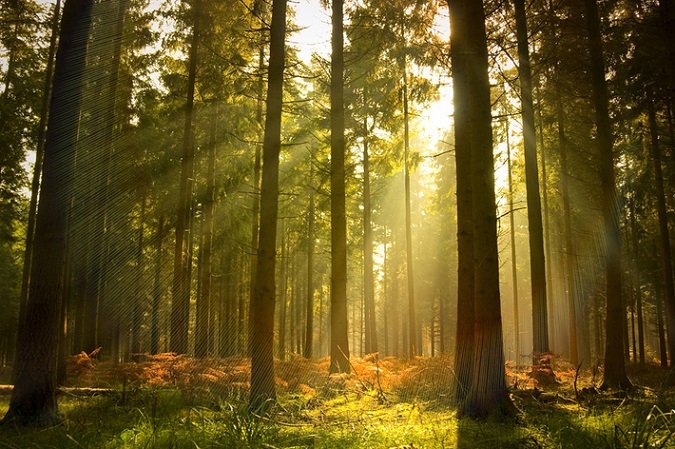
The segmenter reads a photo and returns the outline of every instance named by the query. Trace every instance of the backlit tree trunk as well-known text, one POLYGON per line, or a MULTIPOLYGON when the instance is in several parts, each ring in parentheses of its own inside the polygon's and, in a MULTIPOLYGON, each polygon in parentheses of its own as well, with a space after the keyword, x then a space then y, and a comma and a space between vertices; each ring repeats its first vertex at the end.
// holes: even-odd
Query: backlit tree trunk
POLYGON ((630 388, 631 384, 625 370, 623 339, 623 330, 622 280, 620 238, 613 149, 613 142, 609 109, 609 98, 605 78, 600 21, 596 0, 583 0, 589 39, 589 50, 591 58, 591 73, 599 155, 601 190, 601 200, 604 226, 605 250, 606 300, 607 304, 605 362, 605 369, 602 388, 630 388))
POLYGON ((448 0, 450 11, 451 43, 451 53, 453 84, 457 203, 458 286, 457 297, 457 321, 455 359, 455 373, 457 378, 456 397, 456 404, 462 407, 472 386, 473 377, 474 339, 474 289, 473 248, 473 209, 471 179, 471 155, 469 109, 470 94, 467 88, 470 78, 467 56, 468 32, 466 22, 466 0, 448 0))
POLYGON ((273 0, 272 19, 270 35, 270 52, 264 138, 263 147, 259 245, 257 258, 255 287, 251 312, 253 316, 253 328, 251 346, 251 373, 250 406, 253 410, 265 407, 276 400, 273 351, 274 333, 276 239, 278 210, 279 174, 279 158, 281 146, 281 127, 283 96, 283 85, 287 0, 273 0))
POLYGON ((675 289, 673 279, 672 259, 664 185, 661 161, 661 154, 653 95, 649 90, 647 99, 648 117, 651 137, 650 154, 653 165, 657 204, 657 210, 661 243, 660 250, 664 284, 664 297, 667 327, 668 331, 667 336, 668 350, 671 360, 670 365, 675 367, 675 289))
POLYGON ((344 90, 344 64, 343 49, 344 45, 343 0, 332 0, 332 42, 331 65, 331 108, 330 115, 331 137, 331 282, 331 355, 330 373, 350 372, 349 359, 347 293, 346 289, 347 277, 346 218, 345 193, 345 142, 344 131, 345 127, 344 90))
POLYGON ((183 134, 183 151, 181 163, 181 170, 174 256, 174 274, 172 291, 170 350, 178 354, 186 354, 188 350, 188 338, 190 318, 190 272, 192 252, 191 238, 192 206, 192 196, 194 179, 194 138, 193 119, 195 84, 198 51, 200 36, 201 21, 200 14, 200 0, 195 0, 192 9, 192 18, 193 22, 192 39, 189 56, 188 83, 187 99, 185 109, 185 120, 183 134))
POLYGON ((541 356, 545 353, 549 352, 546 279, 541 202, 539 187, 532 84, 527 21, 524 0, 514 0, 518 45, 518 68, 522 105, 522 114, 525 167, 529 233, 532 304, 533 334, 533 364, 539 364, 541 356))
POLYGON ((67 0, 64 6, 59 48, 56 57, 52 95, 45 146, 42 187, 36 221, 34 248, 30 290, 23 321, 19 325, 16 356, 13 372, 15 383, 8 410, 2 421, 23 425, 52 425, 60 421, 56 399, 56 374, 63 293, 63 271, 66 264, 67 217, 74 176, 73 172, 79 115, 88 38, 91 22, 92 0, 67 0))

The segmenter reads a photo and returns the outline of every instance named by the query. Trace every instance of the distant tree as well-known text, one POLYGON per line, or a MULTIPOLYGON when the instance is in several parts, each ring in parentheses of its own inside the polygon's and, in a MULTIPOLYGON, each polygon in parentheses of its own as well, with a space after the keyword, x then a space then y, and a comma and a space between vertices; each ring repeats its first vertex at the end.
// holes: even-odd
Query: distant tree
POLYGON ((35 232, 35 250, 33 259, 30 292, 23 321, 19 325, 17 352, 13 375, 15 384, 7 413, 3 419, 4 424, 51 426, 60 421, 56 398, 56 367, 63 296, 63 270, 65 265, 66 251, 68 202, 74 178, 74 165, 83 78, 93 2, 89 0, 66 0, 61 23, 60 42, 56 57, 52 95, 45 149, 42 185, 35 232))
POLYGON ((201 0, 195 0, 192 6, 192 18, 193 22, 192 39, 190 46, 187 94, 183 135, 183 148, 181 162, 181 170, 174 256, 174 275, 172 289, 171 329, 170 344, 171 351, 180 354, 186 354, 188 350, 188 342, 190 306, 190 263, 192 252, 191 232, 195 142, 193 126, 193 116, 198 50, 201 30, 201 0))
POLYGON ((526 9, 524 0, 514 0, 518 47, 518 69, 520 85, 525 161, 525 168, 529 233, 533 331, 533 363, 538 365, 543 354, 549 352, 546 276, 541 201, 537 157, 533 92, 526 9))

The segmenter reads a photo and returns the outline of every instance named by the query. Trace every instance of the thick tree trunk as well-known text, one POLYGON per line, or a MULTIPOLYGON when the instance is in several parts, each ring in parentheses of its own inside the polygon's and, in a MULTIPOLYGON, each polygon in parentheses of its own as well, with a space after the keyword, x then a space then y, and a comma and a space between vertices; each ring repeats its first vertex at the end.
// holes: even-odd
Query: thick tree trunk
MULTIPOLYGON (((44 154, 46 128, 50 103, 54 58, 56 51, 60 14, 61 0, 56 0, 51 26, 50 44, 45 75, 40 114, 40 120, 38 126, 37 144, 31 186, 31 194, 26 231, 26 235, 20 304, 20 310, 25 312, 29 286, 33 249, 33 241, 38 199, 44 154)), ((19 317, 19 321, 23 321, 26 317, 19 317)))
POLYGON ((16 357, 13 373, 15 385, 7 413, 3 419, 5 423, 10 422, 20 425, 52 425, 60 421, 56 399, 56 368, 63 296, 63 271, 66 260, 67 217, 74 176, 73 170, 82 87, 93 0, 66 0, 61 27, 59 48, 56 57, 52 97, 46 137, 42 187, 36 222, 34 251, 29 299, 26 304, 23 322, 19 323, 16 357))
POLYGON ((474 314, 473 223, 473 207, 471 179, 471 156, 469 104, 470 94, 467 88, 470 78, 467 56, 468 48, 468 33, 466 21, 467 3, 463 0, 448 0, 450 10, 451 42, 451 51, 454 100, 454 116, 457 204, 458 283, 457 300, 457 321, 455 357, 455 371, 457 378, 456 403, 460 408, 464 404, 472 387, 474 363, 474 333, 475 325, 474 314))
POLYGON ((472 75, 467 83, 469 99, 469 121, 471 153, 471 177, 473 216, 474 298, 474 365, 471 389, 467 398, 459 410, 460 415, 472 417, 486 417, 492 415, 508 416, 516 413, 506 388, 500 301, 499 276, 493 148, 492 143, 491 109, 485 17, 482 4, 468 0, 465 6, 467 34, 467 58, 468 70, 472 75))
POLYGON ((343 49, 344 45, 343 0, 332 0, 332 43, 331 66, 331 110, 330 115, 331 137, 331 299, 331 353, 330 373, 350 372, 349 357, 347 295, 346 287, 347 277, 346 217, 345 192, 345 141, 344 132, 345 128, 344 87, 344 60, 343 49))
POLYGON ((270 53, 263 153, 263 164, 261 192, 261 209, 259 243, 256 270, 256 283, 252 306, 253 322, 250 402, 250 406, 253 410, 266 407, 276 400, 273 351, 274 331, 276 243, 278 208, 279 174, 279 158, 281 146, 281 130, 286 24, 287 0, 273 0, 270 38, 270 53))
POLYGON ((174 255, 174 275, 172 287, 170 346, 171 351, 178 354, 186 354, 188 350, 188 342, 190 307, 190 263, 192 255, 191 237, 193 180, 194 174, 194 135, 193 122, 195 83, 198 51, 201 28, 201 0, 196 0, 192 6, 192 19, 193 23, 192 40, 189 55, 188 79, 183 136, 183 150, 181 164, 181 169, 174 255))
POLYGON ((624 321, 623 317, 621 257, 619 224, 612 137, 611 122, 609 112, 609 97, 605 78, 600 21, 596 0, 584 0, 584 4, 589 40, 589 51, 591 58, 591 72, 593 91, 593 101, 595 109, 597 138, 599 149, 599 158, 601 189, 601 199, 604 224, 607 316, 606 323, 605 370, 602 388, 630 388, 631 384, 626 374, 625 367, 622 329, 624 321))

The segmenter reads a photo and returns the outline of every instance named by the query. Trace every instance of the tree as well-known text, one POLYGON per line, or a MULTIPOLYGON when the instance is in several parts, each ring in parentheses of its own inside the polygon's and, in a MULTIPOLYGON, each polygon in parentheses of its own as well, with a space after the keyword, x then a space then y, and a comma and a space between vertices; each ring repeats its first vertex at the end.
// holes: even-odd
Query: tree
POLYGON ((192 39, 189 56, 189 67, 183 138, 183 152, 181 162, 181 171, 174 257, 174 276, 172 288, 171 331, 170 346, 173 353, 184 354, 188 353, 188 339, 190 307, 190 262, 192 254, 191 243, 192 200, 194 169, 194 146, 193 115, 198 48, 200 39, 201 16, 201 0, 195 0, 192 9, 193 24, 192 39))
MULTIPOLYGON (((470 388, 459 410, 459 415, 477 418, 483 418, 491 415, 508 416, 515 414, 515 409, 506 389, 500 302, 498 248, 497 241, 493 151, 492 143, 490 87, 488 73, 487 39, 485 32, 485 16, 482 3, 463 1, 458 9, 451 6, 451 14, 458 14, 453 20, 462 20, 466 27, 460 35, 464 40, 464 67, 471 76, 459 77, 465 83, 457 87, 466 89, 468 98, 465 111, 467 118, 458 119, 467 129, 467 141, 471 152, 470 175, 472 194, 473 264, 474 280, 473 303, 473 316, 458 316, 458 320, 473 319, 472 374, 470 388)), ((456 170, 467 169, 458 162, 456 170)))
POLYGON ((605 270, 607 314, 606 325, 605 369, 602 387, 627 389, 632 386, 625 372, 623 330, 622 277, 619 220, 617 200, 611 123, 609 112, 609 98, 605 77, 600 20, 596 0, 584 0, 584 8, 588 33, 588 42, 591 61, 591 78, 593 90, 592 102, 595 108, 597 143, 600 153, 599 165, 601 185, 601 193, 605 243, 605 270))
POLYGON ((457 198, 457 240, 458 260, 457 321, 455 359, 455 371, 457 378, 456 405, 462 408, 472 388, 474 363, 474 304, 473 209, 471 175, 470 111, 469 107, 470 93, 467 88, 470 78, 468 55, 468 31, 466 23, 467 2, 460 0, 448 0, 450 12, 451 40, 451 54, 453 86, 457 198))
POLYGON ((272 8, 272 20, 270 32, 270 52, 264 139, 263 144, 260 219, 260 228, 254 296, 251 312, 253 316, 253 332, 251 344, 251 384, 249 406, 253 411, 268 406, 270 402, 276 400, 273 351, 274 331, 276 236, 278 209, 279 175, 279 157, 281 146, 281 127, 283 96, 284 57, 286 26, 286 0, 274 0, 272 8))
POLYGON ((23 321, 19 325, 17 352, 13 375, 15 383, 8 411, 3 419, 4 423, 46 426, 60 422, 56 398, 56 367, 63 295, 63 270, 65 265, 66 251, 68 201, 74 178, 74 165, 82 82, 85 69, 86 45, 92 18, 93 0, 67 0, 64 5, 59 44, 55 62, 52 96, 46 137, 42 187, 36 222, 34 255, 29 296, 23 321))
POLYGON ((331 213, 331 355, 330 373, 350 372, 347 315, 347 260, 345 186, 345 142, 344 75, 343 0, 332 0, 331 69, 330 96, 331 162, 330 179, 331 191, 330 195, 331 213))
POLYGON ((521 96, 524 150, 529 232, 533 330, 533 353, 535 365, 539 365, 543 354, 549 352, 547 306, 547 297, 541 200, 539 189, 533 96, 527 20, 524 0, 514 0, 518 47, 518 68, 521 96))

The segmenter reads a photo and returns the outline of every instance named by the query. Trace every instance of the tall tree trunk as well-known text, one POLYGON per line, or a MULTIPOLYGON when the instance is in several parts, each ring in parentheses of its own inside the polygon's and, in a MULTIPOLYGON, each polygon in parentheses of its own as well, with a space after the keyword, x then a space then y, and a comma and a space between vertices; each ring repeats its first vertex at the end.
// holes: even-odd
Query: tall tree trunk
POLYGON ((345 144, 344 71, 343 0, 332 0, 331 79, 330 89, 331 99, 330 123, 331 129, 331 271, 331 332, 330 373, 350 372, 349 357, 347 294, 346 288, 347 278, 346 216, 345 181, 345 144))
POLYGON ((16 357, 13 373, 15 383, 8 410, 2 421, 22 425, 35 425, 48 426, 60 422, 56 399, 56 369, 63 288, 63 271, 66 260, 66 248, 68 204, 74 179, 73 171, 79 114, 88 37, 91 21, 92 0, 66 0, 60 34, 60 42, 56 57, 53 88, 46 138, 40 203, 37 212, 30 291, 23 322, 19 323, 16 357))
POLYGON ((596 0, 583 0, 589 39, 589 51, 591 58, 591 74, 593 90, 593 102, 595 109, 597 138, 599 149, 599 158, 601 189, 601 199, 604 224, 607 316, 606 325, 605 369, 602 387, 627 389, 631 387, 625 368, 622 330, 623 322, 621 255, 617 200, 611 124, 609 112, 609 97, 605 77, 600 21, 596 0))
POLYGON ((263 164, 261 194, 261 213, 259 241, 256 270, 256 284, 252 306, 253 322, 250 403, 251 409, 259 409, 269 405, 276 400, 273 351, 274 335, 276 235, 278 212, 279 170, 279 157, 281 146, 281 130, 286 23, 287 0, 273 0, 272 19, 270 35, 270 53, 264 139, 263 144, 263 164))
POLYGON ((526 184, 529 234, 531 283, 532 294, 533 344, 533 364, 540 365, 542 354, 549 352, 546 279, 541 202, 539 187, 533 95, 526 12, 524 0, 514 0, 518 45, 518 69, 522 102, 522 113, 526 184))
POLYGON ((657 210, 661 243, 660 248, 664 287, 665 314, 668 332, 667 336, 668 350, 671 361, 671 367, 675 366, 675 288, 673 280, 673 269, 669 230, 662 169, 661 160, 661 154, 653 95, 649 88, 647 102, 649 123, 651 140, 650 153, 653 165, 657 204, 657 210))
POLYGON ((410 182, 410 161, 409 126, 409 110, 407 72, 407 62, 406 57, 404 54, 403 67, 403 98, 404 120, 404 171, 405 205, 406 245, 406 260, 407 276, 408 298, 408 318, 409 344, 408 353, 410 357, 414 357, 418 354, 416 317, 413 260, 412 234, 411 213, 410 182))
POLYGON ((314 311, 314 262, 315 240, 314 230, 315 222, 315 204, 313 180, 314 176, 314 165, 310 160, 309 199, 309 207, 307 213, 307 233, 308 237, 307 258, 307 287, 306 328, 304 351, 303 355, 307 360, 313 357, 314 311))
POLYGON ((190 307, 190 263, 192 255, 191 236, 192 212, 192 200, 194 169, 194 135, 193 122, 195 83, 198 51, 201 29, 201 0, 195 0, 192 6, 192 19, 193 23, 192 38, 189 55, 188 81, 183 136, 183 144, 178 210, 177 215, 174 257, 174 275, 172 287, 170 346, 171 351, 178 354, 186 354, 188 350, 188 342, 190 307))
POLYGON ((637 267, 640 267, 640 256, 636 215, 635 210, 634 198, 632 196, 629 201, 629 208, 631 231, 631 236, 633 255, 633 271, 635 274, 635 296, 637 319, 637 333, 639 357, 639 364, 645 364, 645 347, 644 326, 642 302, 641 270, 637 267))
POLYGON ((570 351, 569 357, 570 363, 576 367, 579 363, 579 354, 577 336, 576 296, 576 279, 575 275, 576 253, 573 237, 571 219, 572 210, 570 204, 569 181, 570 176, 567 161, 567 156, 568 146, 565 129, 563 104, 560 91, 558 92, 557 105, 558 137, 560 149, 560 177, 563 205, 565 252, 565 274, 567 295, 568 313, 569 352, 570 351))
POLYGON ((511 252, 511 260, 513 300, 514 308, 514 329, 515 351, 515 367, 519 367, 521 360, 520 331, 519 318, 519 300, 518 291, 517 254, 515 240, 515 214, 512 170, 510 142, 508 121, 506 121, 506 132, 507 161, 509 192, 509 206, 510 210, 509 214, 510 230, 511 252))
MULTIPOLYGON (((24 256, 20 303, 20 310, 25 312, 27 299, 29 294, 28 290, 30 278, 33 249, 33 239, 35 228, 35 223, 44 151, 46 128, 50 103, 54 58, 56 52, 60 13, 61 0, 56 0, 51 26, 50 44, 43 88, 39 123, 38 128, 37 142, 31 187, 31 196, 29 206, 24 256)), ((26 317, 19 317, 19 322, 23 321, 26 317)))
POLYGON ((487 39, 485 29, 485 16, 482 3, 466 0, 464 17, 467 30, 467 60, 468 70, 472 75, 468 81, 470 142, 471 148, 471 177, 473 216, 474 296, 474 365, 471 389, 459 412, 461 416, 482 417, 493 415, 509 416, 516 412, 506 389, 499 285, 499 264, 498 255, 494 167, 492 140, 490 88, 488 73, 487 39))
POLYGON ((365 353, 369 355, 378 351, 374 291, 373 254, 373 245, 372 214, 370 176, 370 164, 369 155, 367 118, 364 118, 363 166, 363 190, 364 214, 363 218, 364 222, 364 297, 365 309, 365 353))
POLYGON ((474 313, 473 222, 473 196, 471 182, 471 139, 469 108, 470 94, 467 88, 471 76, 468 59, 468 25, 466 24, 467 4, 466 0, 448 0, 450 11, 450 26, 453 31, 451 35, 451 52, 454 100, 454 117, 457 205, 457 237, 458 259, 457 321, 455 359, 455 371, 457 379, 456 398, 456 405, 460 407, 464 404, 472 387, 474 363, 474 332, 475 328, 474 313))
POLYGON ((202 247, 201 274, 201 294, 197 303, 195 357, 206 357, 209 352, 213 310, 212 279, 212 258, 215 197, 215 172, 217 137, 217 128, 218 108, 216 107, 211 124, 209 145, 206 194, 204 205, 204 227, 202 247))

